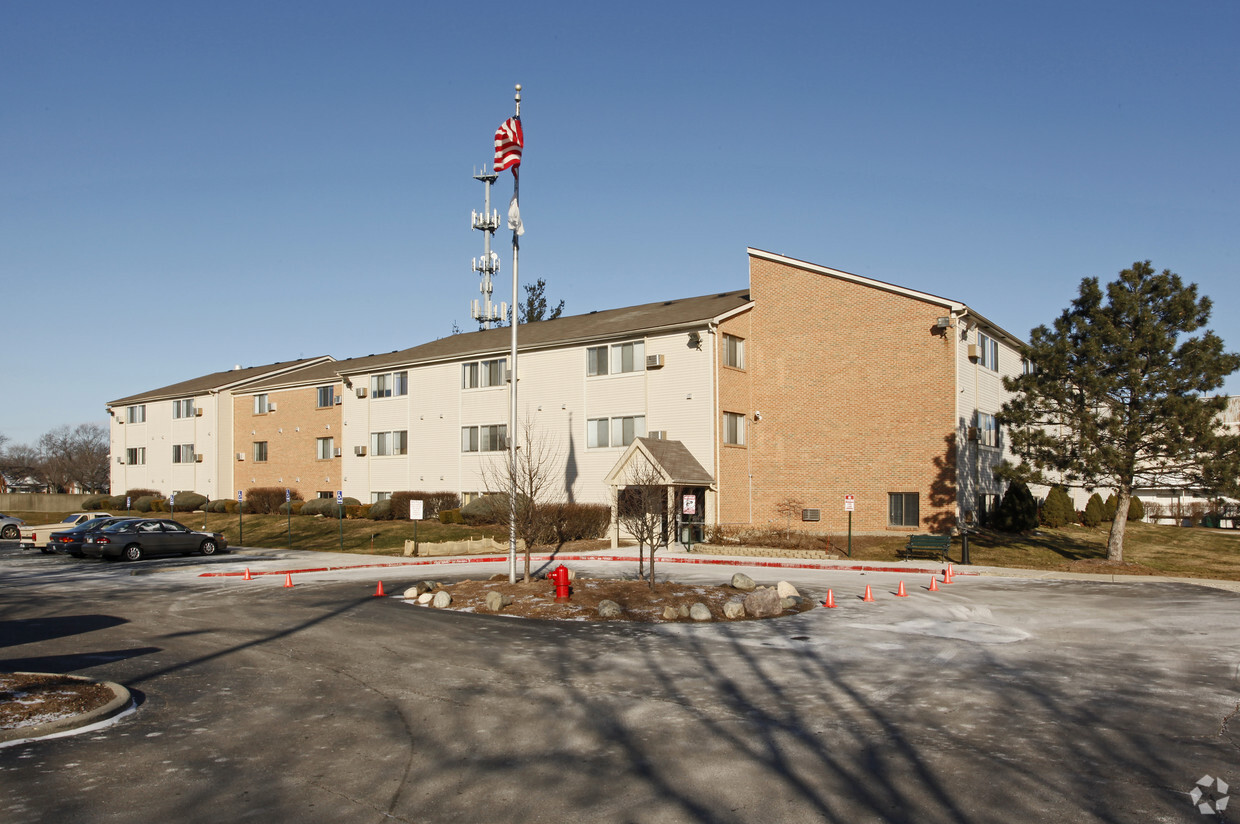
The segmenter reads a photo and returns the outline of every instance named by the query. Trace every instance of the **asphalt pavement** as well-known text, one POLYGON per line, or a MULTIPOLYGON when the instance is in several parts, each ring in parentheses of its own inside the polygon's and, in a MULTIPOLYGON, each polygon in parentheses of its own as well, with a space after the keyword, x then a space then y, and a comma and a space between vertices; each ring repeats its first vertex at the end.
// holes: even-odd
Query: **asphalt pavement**
MULTIPOLYGON (((507 569, 503 561, 436 563, 349 554, 243 550, 226 556, 109 564, 10 551, 0 544, 0 669, 64 672, 123 683, 138 700, 136 710, 97 730, 0 748, 0 820, 7 822, 409 821, 618 822, 866 822, 1207 821, 1189 795, 1216 806, 1224 797, 1215 779, 1240 786, 1240 594, 1201 582, 1040 578, 959 567, 953 584, 927 589, 935 565, 813 564, 671 553, 660 559, 660 574, 688 583, 723 583, 740 570, 764 584, 786 579, 820 601, 831 587, 839 607, 765 621, 702 625, 549 623, 435 610, 372 594, 379 579, 391 594, 420 579, 484 578, 507 569), (877 601, 859 598, 868 583, 877 601)), ((588 560, 553 558, 585 574, 635 574, 635 562, 605 551, 588 560)))

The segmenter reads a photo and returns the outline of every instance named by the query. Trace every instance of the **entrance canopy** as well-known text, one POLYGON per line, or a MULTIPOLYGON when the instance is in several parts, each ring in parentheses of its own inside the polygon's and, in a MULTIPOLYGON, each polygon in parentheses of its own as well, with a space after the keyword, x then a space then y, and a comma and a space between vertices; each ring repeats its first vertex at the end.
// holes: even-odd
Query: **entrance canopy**
POLYGON ((632 443, 606 477, 605 482, 614 488, 628 484, 631 478, 630 468, 634 468, 638 476, 645 475, 648 467, 653 469, 660 477, 660 486, 691 486, 714 487, 716 481, 697 460, 683 443, 679 441, 637 437, 632 443))

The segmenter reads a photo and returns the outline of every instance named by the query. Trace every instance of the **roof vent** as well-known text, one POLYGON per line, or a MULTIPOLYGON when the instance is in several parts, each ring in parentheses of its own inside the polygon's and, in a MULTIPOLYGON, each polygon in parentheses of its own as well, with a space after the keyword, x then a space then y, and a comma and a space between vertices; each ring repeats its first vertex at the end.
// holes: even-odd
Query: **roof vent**
POLYGON ((240 371, 242 368, 240 364, 235 364, 233 368, 233 371, 240 371))

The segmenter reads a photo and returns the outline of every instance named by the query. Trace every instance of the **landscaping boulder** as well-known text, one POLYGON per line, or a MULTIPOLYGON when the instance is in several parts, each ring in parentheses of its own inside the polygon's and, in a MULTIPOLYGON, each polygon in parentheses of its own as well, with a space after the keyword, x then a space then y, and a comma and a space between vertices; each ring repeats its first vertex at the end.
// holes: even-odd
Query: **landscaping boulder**
POLYGON ((712 619, 712 615, 709 608, 703 603, 697 602, 691 606, 689 612, 692 619, 696 621, 708 621, 712 619))
MULTIPOLYGON (((505 605, 505 596, 499 592, 493 590, 486 593, 486 606, 489 611, 494 612, 500 612, 505 605)), ((511 603, 512 599, 511 596, 507 596, 507 602, 511 603)))
POLYGON ((417 596, 417 603, 421 605, 426 605, 431 603, 434 597, 433 593, 427 592, 423 592, 417 596))
POLYGON ((724 604, 723 611, 725 618, 730 619, 735 619, 744 617, 746 613, 743 603, 739 600, 730 600, 724 604))
POLYGON ((664 608, 662 616, 664 620, 670 621, 674 621, 678 618, 679 614, 675 607, 669 605, 664 608))
POLYGON ((688 618, 690 615, 690 611, 688 605, 682 604, 678 608, 678 614, 680 618, 688 618))
POLYGON ((745 597, 742 603, 747 614, 756 618, 763 618, 776 616, 782 614, 783 608, 777 590, 768 588, 756 589, 745 597))
POLYGON ((731 580, 731 586, 735 589, 747 592, 751 592, 755 590, 756 586, 756 582, 751 578, 743 573, 735 573, 731 580))
POLYGON ((777 590, 778 594, 781 599, 799 597, 799 592, 793 585, 786 581, 780 581, 777 585, 777 590))
POLYGON ((608 619, 613 618, 619 618, 622 614, 622 609, 616 602, 609 600, 601 600, 598 606, 598 614, 600 618, 608 619))
POLYGON ((432 606, 436 608, 446 608, 452 603, 451 595, 445 590, 441 590, 434 593, 431 603, 432 606))

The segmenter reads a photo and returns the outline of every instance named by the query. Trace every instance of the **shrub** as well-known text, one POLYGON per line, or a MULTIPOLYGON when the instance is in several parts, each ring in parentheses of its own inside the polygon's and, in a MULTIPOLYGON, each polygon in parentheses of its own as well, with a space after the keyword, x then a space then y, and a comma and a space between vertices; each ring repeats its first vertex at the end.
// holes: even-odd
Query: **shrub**
POLYGON ((391 498, 382 500, 370 505, 367 515, 371 520, 392 520, 392 514, 393 502, 391 498))
POLYGON ((1131 498, 1127 521, 1142 521, 1145 517, 1145 509, 1143 503, 1140 498, 1135 495, 1131 498))
POLYGON ((369 506, 363 506, 354 499, 354 503, 349 504, 346 498, 344 518, 349 519, 365 518, 369 506))
POLYGON ((214 513, 222 513, 227 512, 227 504, 230 502, 229 499, 219 499, 209 502, 207 511, 214 513))
POLYGON ((439 521, 443 524, 464 524, 465 522, 459 509, 441 509, 438 514, 439 521))
POLYGON ((1102 521, 1105 506, 1101 497, 1098 493, 1094 493, 1088 501, 1082 517, 1082 521, 1085 526, 1091 528, 1097 527, 1102 521))
POLYGON ((155 497, 161 497, 162 493, 157 490, 141 488, 128 489, 124 494, 124 497, 130 497, 131 501, 135 501, 140 497, 148 496, 155 497))
POLYGON ((152 506, 155 501, 162 501, 162 496, 152 495, 143 495, 132 499, 131 508, 135 511, 146 513, 152 512, 152 506))
POLYGON ((101 509, 112 512, 125 511, 126 500, 124 496, 110 496, 101 501, 101 509))
POLYGON ((1116 495, 1112 492, 1106 499, 1103 505, 1103 520, 1109 522, 1114 522, 1118 506, 1116 495))
POLYGON ((604 504, 583 504, 566 502, 548 505, 553 533, 553 537, 556 543, 561 544, 569 541, 597 539, 605 536, 611 521, 611 508, 604 504))
POLYGON ((299 500, 292 500, 282 503, 279 507, 279 514, 289 515, 291 508, 291 514, 298 515, 306 502, 299 500))
POLYGON ((409 516, 409 502, 413 500, 422 500, 424 504, 423 509, 423 519, 436 519, 442 510, 459 508, 460 504, 460 496, 452 492, 433 492, 417 491, 407 492, 394 492, 391 497, 391 518, 399 520, 407 520, 409 516))
POLYGON ((474 526, 481 525, 493 525, 507 522, 509 517, 508 495, 504 493, 494 493, 477 498, 462 507, 459 511, 464 523, 474 526))
POLYGON ((105 501, 109 500, 110 496, 103 494, 99 494, 86 497, 81 504, 81 509, 85 511, 95 511, 103 509, 105 501))
POLYGON ((1062 487, 1056 486, 1049 491, 1041 510, 1041 521, 1043 525, 1052 528, 1060 528, 1075 520, 1076 514, 1070 497, 1062 487))
POLYGON ((149 508, 151 512, 164 513, 169 511, 167 500, 161 497, 151 501, 149 508))
POLYGON ((191 491, 175 492, 175 507, 177 511, 182 511, 189 512, 203 509, 208 502, 207 497, 191 491))
POLYGON ((299 514, 307 516, 329 516, 334 518, 338 516, 336 503, 334 498, 314 498, 302 503, 299 514))
MULTIPOLYGON (((280 512, 280 506, 285 503, 286 487, 253 487, 245 491, 244 496, 247 507, 245 511, 260 514, 274 514, 280 512)), ((292 500, 303 500, 301 494, 295 490, 288 490, 292 500)))
POLYGON ((994 528, 1002 532, 1015 533, 1030 531, 1038 526, 1037 504, 1027 486, 1019 480, 1010 482, 992 519, 994 528))

